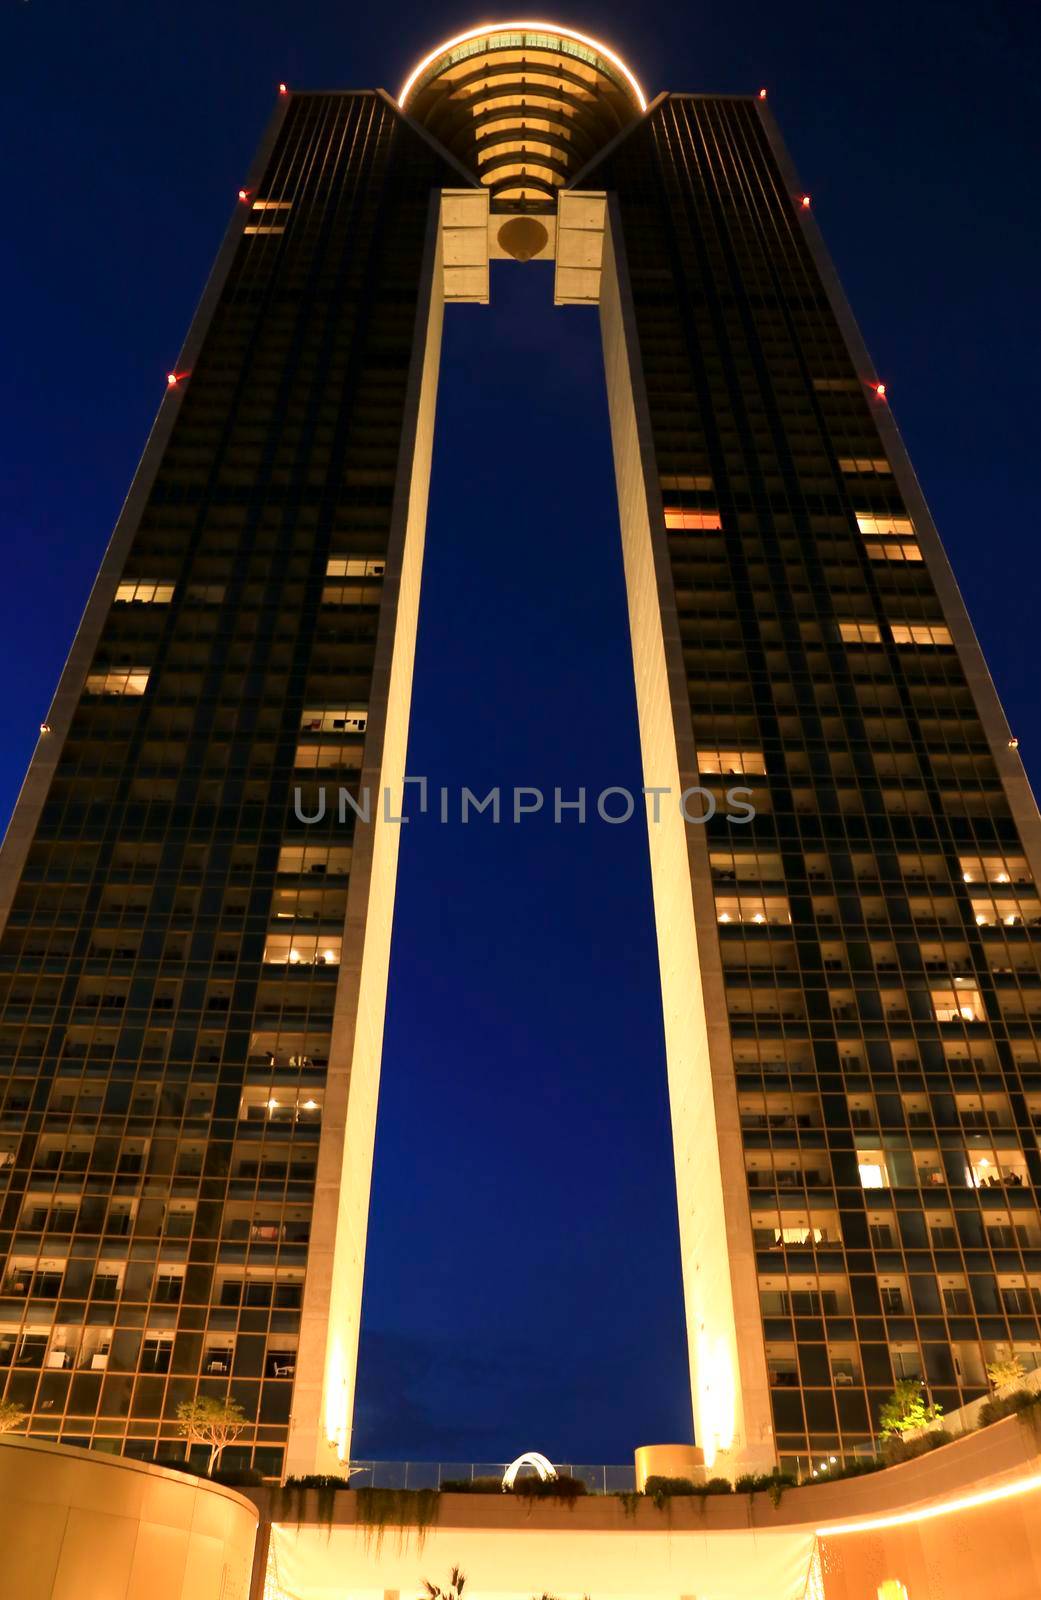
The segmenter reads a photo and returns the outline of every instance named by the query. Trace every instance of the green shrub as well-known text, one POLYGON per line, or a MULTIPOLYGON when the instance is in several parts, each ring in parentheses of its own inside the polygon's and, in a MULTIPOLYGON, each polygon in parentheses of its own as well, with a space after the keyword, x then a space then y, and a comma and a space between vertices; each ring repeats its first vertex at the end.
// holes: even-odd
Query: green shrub
POLYGON ((452 1479, 442 1480, 440 1484, 440 1492, 451 1493, 481 1493, 490 1494, 504 1492, 501 1479, 494 1477, 478 1477, 478 1478, 458 1480, 452 1479))
POLYGON ((979 1427, 985 1427, 1010 1415, 1028 1411, 1033 1407, 1041 1404, 1041 1395, 1029 1390, 1016 1390, 1011 1393, 992 1397, 981 1406, 979 1414, 979 1427))
POLYGON ((647 1477, 644 1489, 645 1495, 658 1501, 674 1496, 692 1495, 697 1491, 694 1482, 688 1478, 680 1477, 670 1477, 658 1474, 647 1477))
POLYGON ((952 1441, 954 1436, 946 1430, 938 1429, 923 1434, 913 1439, 898 1435, 891 1435, 882 1439, 882 1455, 884 1465, 892 1465, 911 1460, 928 1453, 952 1441))
POLYGON ((837 1465, 816 1479, 811 1478, 804 1481, 808 1483, 825 1482, 831 1479, 841 1479, 861 1476, 883 1470, 889 1463, 878 1457, 865 1457, 863 1458, 853 1458, 843 1465, 837 1465))
POLYGON ((731 1494, 733 1487, 730 1480, 724 1477, 715 1477, 708 1480, 702 1485, 696 1487, 695 1493, 712 1495, 719 1494, 731 1494))
POLYGON ((351 1486, 349 1478, 341 1476, 318 1474, 297 1475, 285 1478, 284 1488, 300 1489, 333 1490, 346 1489, 351 1486))
POLYGON ((265 1481, 263 1475, 259 1470, 248 1468, 233 1468, 223 1469, 217 1468, 210 1475, 210 1481, 228 1487, 261 1487, 265 1481))
POLYGON ((587 1487, 584 1481, 567 1474, 561 1474, 545 1481, 537 1476, 528 1476, 516 1479, 513 1486, 513 1493, 522 1497, 554 1499, 571 1501, 586 1494, 587 1487))

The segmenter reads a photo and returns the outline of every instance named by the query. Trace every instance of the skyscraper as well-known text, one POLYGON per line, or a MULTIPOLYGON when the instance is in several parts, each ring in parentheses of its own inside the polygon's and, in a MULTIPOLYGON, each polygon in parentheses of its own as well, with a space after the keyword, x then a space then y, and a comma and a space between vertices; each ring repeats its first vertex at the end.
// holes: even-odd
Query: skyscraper
POLYGON ((1041 1360, 1041 1069, 1036 1046, 1039 817, 950 570, 871 366, 763 98, 665 94, 651 103, 615 53, 572 31, 521 22, 459 36, 424 58, 395 101, 380 91, 282 95, 223 245, 77 635, 0 860, 3 1244, 0 1349, 9 1396, 31 1412, 31 1431, 150 1456, 176 1433, 175 1406, 195 1394, 235 1394, 251 1419, 244 1443, 263 1472, 333 1470, 349 1451, 371 1161, 443 303, 488 300, 493 258, 552 260, 557 305, 600 304, 643 755, 648 802, 696 1437, 708 1457, 738 1468, 865 1448, 894 1379, 919 1376, 947 1407, 983 1389, 986 1362, 1012 1345, 1027 1365, 1041 1360), (747 786, 756 815, 688 822, 675 797, 747 786))

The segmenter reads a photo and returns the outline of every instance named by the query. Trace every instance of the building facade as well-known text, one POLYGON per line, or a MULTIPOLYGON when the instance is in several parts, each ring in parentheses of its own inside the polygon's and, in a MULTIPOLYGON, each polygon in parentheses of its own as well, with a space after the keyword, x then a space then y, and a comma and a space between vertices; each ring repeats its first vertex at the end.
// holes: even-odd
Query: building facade
POLYGON ((281 95, 114 535, 10 827, 0 865, 2 1052, 0 1372, 35 1433, 150 1457, 176 1435, 175 1405, 197 1393, 236 1396, 251 1420, 241 1447, 264 1473, 332 1471, 348 1454, 396 856, 443 302, 486 300, 495 257, 553 261, 556 303, 600 305, 646 785, 675 793, 747 787, 756 815, 688 824, 677 806, 648 804, 696 1435, 710 1462, 736 1470, 865 1450, 894 1379, 918 1376, 947 1408, 982 1391, 986 1363, 1013 1346, 1028 1366, 1041 1359, 1041 1110, 1038 813, 948 565, 887 407, 763 98, 665 94, 648 106, 628 67, 595 40, 517 25, 454 39, 420 63, 395 103, 382 92, 281 95), (316 822, 321 785, 351 796, 316 822))

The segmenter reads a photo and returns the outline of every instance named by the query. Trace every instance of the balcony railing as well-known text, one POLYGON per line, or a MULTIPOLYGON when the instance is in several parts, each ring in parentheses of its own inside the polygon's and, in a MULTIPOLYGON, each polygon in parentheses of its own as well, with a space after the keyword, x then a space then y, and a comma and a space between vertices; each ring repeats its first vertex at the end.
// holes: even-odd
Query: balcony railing
MULTIPOLYGON (((479 1479, 502 1479, 508 1463, 483 1463, 361 1461, 350 1463, 351 1487, 372 1487, 415 1490, 424 1489, 440 1489, 444 1484, 479 1479)), ((599 1465, 554 1463, 558 1473, 581 1479, 591 1494, 631 1493, 635 1488, 635 1470, 633 1465, 599 1465)))

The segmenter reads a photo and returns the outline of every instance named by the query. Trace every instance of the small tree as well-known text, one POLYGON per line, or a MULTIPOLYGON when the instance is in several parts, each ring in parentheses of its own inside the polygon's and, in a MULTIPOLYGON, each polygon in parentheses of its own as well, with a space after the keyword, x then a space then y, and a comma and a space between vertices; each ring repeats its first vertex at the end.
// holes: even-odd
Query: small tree
POLYGON ((912 1379, 902 1379, 897 1381, 892 1394, 881 1406, 879 1414, 880 1435, 884 1438, 909 1432, 937 1419, 942 1413, 942 1405, 926 1403, 919 1381, 912 1379))
POLYGON ((218 1464, 223 1450, 237 1439, 245 1428, 247 1419, 241 1406, 230 1399, 199 1396, 192 1400, 180 1403, 176 1408, 180 1434, 187 1440, 186 1455, 195 1442, 209 1446, 210 1452, 206 1475, 212 1474, 218 1464))
POLYGON ((465 1576, 457 1566, 451 1569, 449 1586, 443 1590, 428 1580, 424 1580, 424 1584, 429 1600, 461 1600, 466 1581, 465 1576))
POLYGON ((0 1401, 0 1434, 14 1432, 23 1425, 29 1414, 26 1410, 16 1403, 5 1399, 0 1401))
POLYGON ((999 1357, 987 1364, 986 1371, 991 1386, 996 1391, 1018 1384, 1026 1374, 1019 1356, 1010 1350, 1004 1357, 999 1357))

